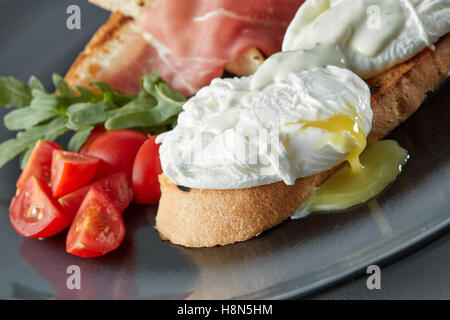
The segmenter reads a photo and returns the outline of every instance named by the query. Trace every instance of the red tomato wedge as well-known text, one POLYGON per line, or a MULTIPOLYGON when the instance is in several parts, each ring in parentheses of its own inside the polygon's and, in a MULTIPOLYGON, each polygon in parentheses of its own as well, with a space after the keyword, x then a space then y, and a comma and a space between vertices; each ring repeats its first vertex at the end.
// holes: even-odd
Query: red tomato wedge
POLYGON ((12 201, 9 210, 11 223, 16 232, 23 236, 33 238, 46 238, 57 234, 64 230, 70 224, 71 220, 62 210, 56 201, 52 197, 50 187, 44 181, 40 180, 33 176, 24 184, 12 201))
POLYGON ((51 171, 52 155, 54 150, 61 150, 60 146, 53 142, 45 140, 39 140, 36 144, 31 154, 26 166, 22 172, 18 180, 16 185, 17 189, 21 189, 22 186, 33 176, 44 182, 48 184, 50 183, 51 175, 51 171))
POLYGON ((82 257, 98 257, 110 252, 117 248, 123 240, 125 235, 125 227, 121 212, 106 193, 93 186, 87 194, 81 205, 79 210, 69 230, 66 241, 66 252, 82 257))
POLYGON ((51 185, 54 197, 58 198, 76 190, 84 186, 90 182, 94 176, 100 163, 100 160, 94 157, 61 150, 54 150, 53 155, 51 173, 51 185))
POLYGON ((122 213, 129 205, 133 198, 133 192, 126 172, 121 172, 93 182, 89 185, 73 192, 59 199, 58 201, 66 214, 71 217, 75 216, 83 201, 83 200, 91 187, 95 187, 107 193, 108 195, 120 210, 122 213))
POLYGON ((115 130, 111 131, 108 131, 96 138, 89 147, 87 154, 91 155, 104 161, 99 166, 98 171, 95 177, 97 179, 105 177, 118 172, 127 171, 131 176, 131 173, 135 157, 139 149, 147 138, 145 134, 132 130, 115 130))
POLYGON ((160 144, 155 143, 156 136, 150 136, 148 140, 143 144, 137 153, 133 168, 132 177, 132 184, 136 203, 149 204, 157 203, 159 200, 161 195, 160 186, 158 179, 158 175, 162 173, 162 170, 159 155, 159 150, 160 144))

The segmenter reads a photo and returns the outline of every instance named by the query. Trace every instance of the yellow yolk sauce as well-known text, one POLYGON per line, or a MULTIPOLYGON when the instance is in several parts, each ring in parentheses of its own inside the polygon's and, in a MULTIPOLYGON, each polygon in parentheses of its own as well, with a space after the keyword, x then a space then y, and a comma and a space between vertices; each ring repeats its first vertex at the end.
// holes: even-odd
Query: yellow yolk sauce
POLYGON ((341 211, 366 202, 376 196, 395 180, 409 157, 407 151, 399 146, 397 142, 392 140, 384 140, 376 143, 367 148, 360 156, 361 165, 360 170, 354 170, 347 164, 332 175, 320 186, 313 190, 306 200, 302 203, 293 216, 293 218, 300 218, 314 212, 333 211, 341 211))
POLYGON ((343 153, 349 153, 345 160, 348 161, 353 171, 360 171, 362 168, 359 158, 360 155, 366 147, 366 136, 357 123, 356 120, 347 115, 341 114, 332 117, 326 120, 312 121, 305 122, 301 129, 305 129, 311 127, 322 129, 328 131, 330 134, 322 143, 330 142, 341 148, 343 153), (355 142, 358 145, 355 149, 355 142))

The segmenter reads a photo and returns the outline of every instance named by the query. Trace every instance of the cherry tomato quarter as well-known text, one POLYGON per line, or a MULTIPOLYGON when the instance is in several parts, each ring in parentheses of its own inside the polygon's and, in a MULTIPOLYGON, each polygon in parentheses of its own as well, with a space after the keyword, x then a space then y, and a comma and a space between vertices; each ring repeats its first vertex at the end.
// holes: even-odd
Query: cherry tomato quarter
POLYGON ((51 167, 53 151, 56 150, 61 150, 61 147, 57 144, 51 141, 43 140, 39 140, 36 144, 25 167, 20 176, 16 184, 17 189, 19 189, 33 176, 42 181, 49 184, 51 179, 51 167))
POLYGON ((58 198, 76 190, 86 185, 91 181, 95 174, 99 165, 100 160, 94 157, 61 150, 54 150, 53 153, 51 175, 51 185, 54 197, 58 198))
POLYGON ((24 184, 12 201, 9 210, 11 223, 16 232, 25 237, 36 238, 45 238, 50 237, 59 233, 68 227, 72 220, 65 214, 56 201, 52 198, 51 189, 44 181, 40 180, 33 176, 24 184))
POLYGON ((71 254, 83 257, 96 257, 104 255, 112 251, 118 247, 123 240, 125 235, 125 227, 121 212, 106 193, 97 188, 91 187, 81 205, 69 230, 66 241, 66 251, 71 254))
POLYGON ((83 200, 91 187, 95 187, 107 193, 110 198, 122 213, 130 204, 133 198, 133 192, 126 172, 122 172, 101 179, 93 182, 91 184, 73 192, 57 200, 66 214, 71 217, 75 216, 83 201, 83 200))

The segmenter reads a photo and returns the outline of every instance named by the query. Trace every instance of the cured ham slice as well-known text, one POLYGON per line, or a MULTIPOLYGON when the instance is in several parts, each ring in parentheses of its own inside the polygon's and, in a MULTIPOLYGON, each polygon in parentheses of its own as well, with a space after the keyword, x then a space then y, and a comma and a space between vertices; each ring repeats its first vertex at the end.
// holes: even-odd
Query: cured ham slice
POLYGON ((108 82, 114 89, 132 93, 140 90, 139 78, 151 71, 158 71, 164 79, 170 83, 173 88, 187 96, 193 95, 197 90, 209 84, 212 79, 222 75, 225 65, 232 61, 248 48, 257 47, 266 57, 281 50, 281 45, 285 31, 303 0, 159 0, 155 5, 142 13, 138 20, 139 26, 143 33, 137 32, 135 37, 129 40, 113 67, 103 71, 97 75, 98 79, 108 82))

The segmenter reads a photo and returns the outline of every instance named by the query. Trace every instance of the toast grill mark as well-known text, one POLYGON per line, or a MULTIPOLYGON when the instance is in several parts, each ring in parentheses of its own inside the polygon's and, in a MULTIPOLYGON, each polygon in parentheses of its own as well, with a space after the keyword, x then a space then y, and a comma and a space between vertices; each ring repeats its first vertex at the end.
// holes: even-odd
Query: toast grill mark
POLYGON ((192 189, 191 188, 179 185, 177 185, 178 189, 179 189, 184 192, 188 192, 192 189))
POLYGON ((380 85, 372 85, 374 86, 370 86, 370 89, 369 87, 371 94, 375 94, 377 92, 379 91, 377 90, 381 89, 381 86, 380 85))

